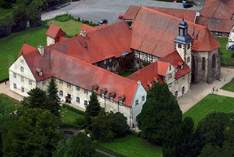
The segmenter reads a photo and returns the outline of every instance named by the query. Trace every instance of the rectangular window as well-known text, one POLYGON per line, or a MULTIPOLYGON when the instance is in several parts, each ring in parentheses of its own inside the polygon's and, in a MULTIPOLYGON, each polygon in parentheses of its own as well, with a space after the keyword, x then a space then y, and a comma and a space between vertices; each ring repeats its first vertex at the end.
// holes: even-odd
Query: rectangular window
POLYGON ((59 92, 60 97, 61 96, 63 96, 63 91, 61 89, 59 92))
POLYGON ((21 88, 21 92, 25 93, 24 92, 25 90, 24 91, 24 87, 23 87, 21 88))
POLYGON ((180 44, 178 44, 178 48, 182 48, 182 45, 180 44))
POLYGON ((13 73, 13 77, 16 78, 16 73, 13 73))
POLYGON ((205 57, 202 57, 202 70, 203 70, 207 69, 205 68, 206 66, 206 62, 205 57))
POLYGON ((145 101, 145 96, 142 96, 142 101, 145 101))
POLYGON ((136 106, 139 105, 139 100, 136 100, 135 103, 136 106))
POLYGON ((17 86, 14 82, 13 87, 14 85, 14 89, 17 89, 17 86))
POLYGON ((88 105, 88 101, 86 99, 84 102, 85 107, 86 106, 88 105))
POLYGON ((76 97, 76 102, 79 103, 80 103, 80 98, 78 97, 76 97))
POLYGON ((80 87, 77 86, 76 89, 78 91, 80 91, 80 87))

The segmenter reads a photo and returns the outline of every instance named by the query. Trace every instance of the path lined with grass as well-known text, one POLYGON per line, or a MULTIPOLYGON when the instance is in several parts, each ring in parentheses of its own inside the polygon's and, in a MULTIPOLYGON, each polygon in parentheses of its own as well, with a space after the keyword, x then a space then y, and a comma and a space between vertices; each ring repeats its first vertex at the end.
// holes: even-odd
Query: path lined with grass
POLYGON ((223 112, 227 113, 230 112, 234 112, 234 98, 224 96, 214 95, 208 95, 188 111, 184 114, 184 117, 188 116, 192 118, 194 118, 193 119, 195 123, 196 124, 207 115, 210 113, 215 112, 223 112))

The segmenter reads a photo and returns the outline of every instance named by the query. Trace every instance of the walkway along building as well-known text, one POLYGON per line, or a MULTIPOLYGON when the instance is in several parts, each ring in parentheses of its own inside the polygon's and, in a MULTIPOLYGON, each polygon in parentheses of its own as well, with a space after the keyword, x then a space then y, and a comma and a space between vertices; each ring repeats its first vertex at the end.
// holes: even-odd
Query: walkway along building
POLYGON ((184 95, 190 88, 191 82, 211 82, 220 77, 220 62, 218 50, 219 44, 206 27, 194 23, 190 21, 179 18, 151 8, 141 7, 133 20, 128 20, 124 19, 110 25, 103 25, 95 27, 91 27, 87 25, 81 25, 81 33, 71 38, 66 38, 64 32, 57 26, 51 25, 47 32, 47 47, 40 46, 36 48, 26 44, 22 46, 19 57, 12 65, 9 70, 10 88, 13 91, 23 96, 27 96, 27 92, 36 87, 46 90, 51 77, 56 80, 61 101, 79 109, 84 110, 88 104, 92 90, 96 92, 102 107, 108 112, 121 112, 127 117, 128 123, 131 127, 137 126, 136 117, 141 111, 142 107, 146 100, 147 92, 152 86, 156 82, 160 81, 168 84, 170 91, 177 97, 184 95), (134 73, 126 77, 119 75, 122 71, 127 71, 134 68, 134 73))

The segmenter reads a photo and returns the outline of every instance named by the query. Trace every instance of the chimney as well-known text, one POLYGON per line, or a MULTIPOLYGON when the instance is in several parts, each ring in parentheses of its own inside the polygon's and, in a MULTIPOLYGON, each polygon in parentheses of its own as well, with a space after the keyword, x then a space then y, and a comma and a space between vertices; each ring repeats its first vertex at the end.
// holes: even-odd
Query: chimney
POLYGON ((41 45, 39 45, 38 48, 38 50, 41 56, 44 56, 44 47, 41 45))

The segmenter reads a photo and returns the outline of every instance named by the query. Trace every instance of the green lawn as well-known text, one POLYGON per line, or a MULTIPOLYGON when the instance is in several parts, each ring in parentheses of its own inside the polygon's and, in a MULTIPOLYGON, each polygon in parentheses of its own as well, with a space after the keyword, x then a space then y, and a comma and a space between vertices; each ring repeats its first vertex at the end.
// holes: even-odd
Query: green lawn
POLYGON ((120 154, 127 157, 162 157, 162 152, 161 148, 150 144, 141 138, 138 137, 134 135, 131 135, 124 138, 116 139, 113 142, 109 143, 102 143, 101 146, 112 151, 120 154))
POLYGON ((82 113, 82 112, 72 108, 71 107, 63 106, 61 110, 61 115, 62 123, 69 126, 75 126, 77 125, 77 121, 84 118, 84 113, 82 113))
POLYGON ((215 112, 234 112, 234 98, 227 97, 223 96, 213 95, 208 95, 197 104, 184 114, 184 117, 188 116, 193 118, 193 119, 195 123, 196 124, 207 115, 210 113, 215 112))
POLYGON ((232 52, 228 50, 226 50, 226 46, 228 41, 228 38, 226 37, 219 37, 218 40, 220 44, 221 48, 220 46, 221 58, 221 64, 225 66, 233 66, 234 64, 234 58, 232 56, 232 52))
MULTIPOLYGON (((47 31, 47 27, 44 26, 39 28, 31 29, 18 33, 14 33, 7 37, 0 39, 0 81, 8 78, 8 69, 9 67, 15 60, 16 59, 21 47, 22 47, 23 43, 27 43, 32 45, 32 46, 36 47, 41 44, 44 45, 46 44, 46 39, 45 32, 47 31)), ((78 33, 79 31, 80 22, 78 22, 73 20, 69 20, 69 21, 64 22, 52 21, 47 22, 50 23, 54 23, 62 27, 67 34, 69 35, 73 35, 78 33)))
POLYGON ((231 81, 223 86, 222 89, 229 91, 234 92, 234 79, 231 80, 231 81))

